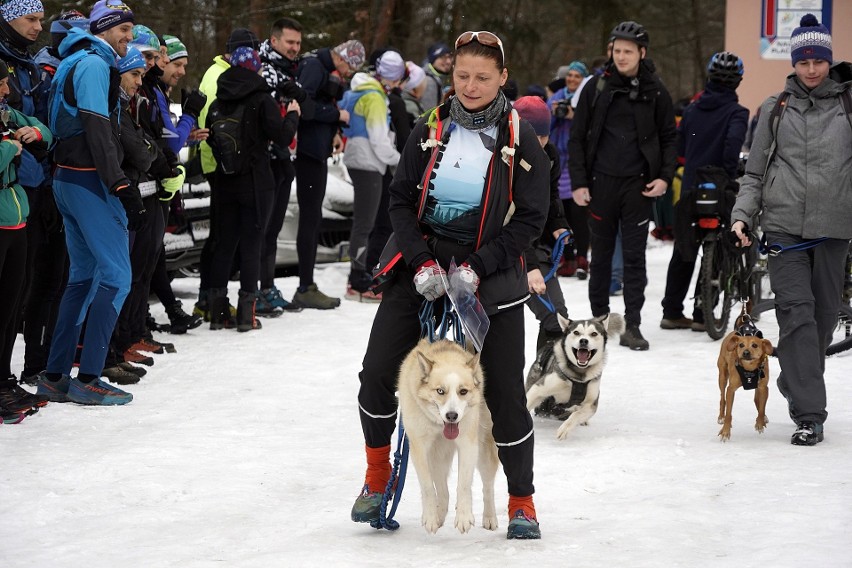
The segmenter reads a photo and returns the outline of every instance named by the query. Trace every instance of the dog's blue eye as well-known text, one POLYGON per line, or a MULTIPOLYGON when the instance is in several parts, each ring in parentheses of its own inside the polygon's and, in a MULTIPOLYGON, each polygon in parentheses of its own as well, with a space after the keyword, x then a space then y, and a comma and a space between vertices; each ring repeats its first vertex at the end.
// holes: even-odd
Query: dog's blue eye
POLYGON ((439 395, 444 395, 445 393, 444 389, 442 388, 435 389, 439 395))

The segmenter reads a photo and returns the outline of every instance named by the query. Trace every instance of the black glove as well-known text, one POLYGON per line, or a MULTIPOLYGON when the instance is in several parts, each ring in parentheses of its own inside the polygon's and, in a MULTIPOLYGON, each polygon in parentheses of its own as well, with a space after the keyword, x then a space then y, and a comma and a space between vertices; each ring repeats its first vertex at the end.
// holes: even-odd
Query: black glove
POLYGON ((182 110, 184 114, 187 114, 193 117, 197 120, 206 103, 207 99, 206 95, 196 89, 188 93, 184 92, 182 106, 182 110))
POLYGON ((138 194, 128 187, 123 190, 118 192, 117 194, 125 210, 128 221, 128 230, 136 232, 143 230, 147 225, 147 213, 141 198, 138 194))
POLYGON ((293 81, 287 81, 277 86, 276 90, 280 98, 287 100, 295 100, 301 104, 307 97, 307 93, 293 81))

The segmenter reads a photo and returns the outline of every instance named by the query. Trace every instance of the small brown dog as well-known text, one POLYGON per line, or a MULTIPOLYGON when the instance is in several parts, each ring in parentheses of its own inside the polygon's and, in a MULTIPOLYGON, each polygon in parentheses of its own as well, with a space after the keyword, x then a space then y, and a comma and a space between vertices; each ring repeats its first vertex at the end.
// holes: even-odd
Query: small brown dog
POLYGON ((768 396, 768 381, 769 373, 768 356, 774 351, 770 341, 754 335, 738 335, 737 331, 732 331, 723 339, 717 363, 719 374, 719 385, 721 396, 718 423, 724 425, 718 434, 722 441, 730 440, 732 421, 732 410, 735 392, 742 386, 746 390, 756 389, 754 399, 758 414, 755 424, 755 430, 762 433, 768 421, 765 414, 765 409, 768 396))

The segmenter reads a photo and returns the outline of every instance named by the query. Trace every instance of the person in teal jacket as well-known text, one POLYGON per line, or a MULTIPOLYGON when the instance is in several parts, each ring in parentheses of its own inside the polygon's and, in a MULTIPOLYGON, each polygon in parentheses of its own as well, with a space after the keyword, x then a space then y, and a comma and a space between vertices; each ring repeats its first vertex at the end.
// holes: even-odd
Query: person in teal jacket
POLYGON ((0 394, 0 420, 5 423, 16 423, 48 402, 46 398, 33 395, 21 388, 11 370, 12 351, 17 333, 16 322, 24 289, 25 269, 27 254, 27 233, 25 229, 29 210, 28 198, 18 179, 17 168, 24 148, 33 155, 45 155, 52 141, 51 133, 41 122, 6 105, 6 96, 10 93, 8 67, 5 62, 0 61, 0 127, 2 131, 2 140, 0 144, 0 299, 0 394))

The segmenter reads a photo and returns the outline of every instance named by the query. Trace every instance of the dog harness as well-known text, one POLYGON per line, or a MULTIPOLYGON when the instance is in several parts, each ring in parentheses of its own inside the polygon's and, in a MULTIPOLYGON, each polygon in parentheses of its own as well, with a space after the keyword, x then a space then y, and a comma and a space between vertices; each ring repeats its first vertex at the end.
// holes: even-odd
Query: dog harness
POLYGON ((747 370, 738 363, 734 365, 740 377, 742 384, 744 390, 752 390, 756 388, 760 380, 765 377, 765 360, 755 369, 751 371, 747 370))
MULTIPOLYGON (((566 409, 580 404, 585 400, 588 386, 588 382, 579 381, 575 378, 567 374, 559 365, 554 353, 554 343, 550 341, 543 349, 543 363, 541 366, 542 372, 542 376, 554 370, 565 380, 572 383, 571 396, 567 402, 554 404, 554 410, 558 407, 566 409)), ((557 416, 561 419, 567 419, 567 415, 566 417, 557 416)), ((557 412, 552 412, 555 417, 557 412)))

